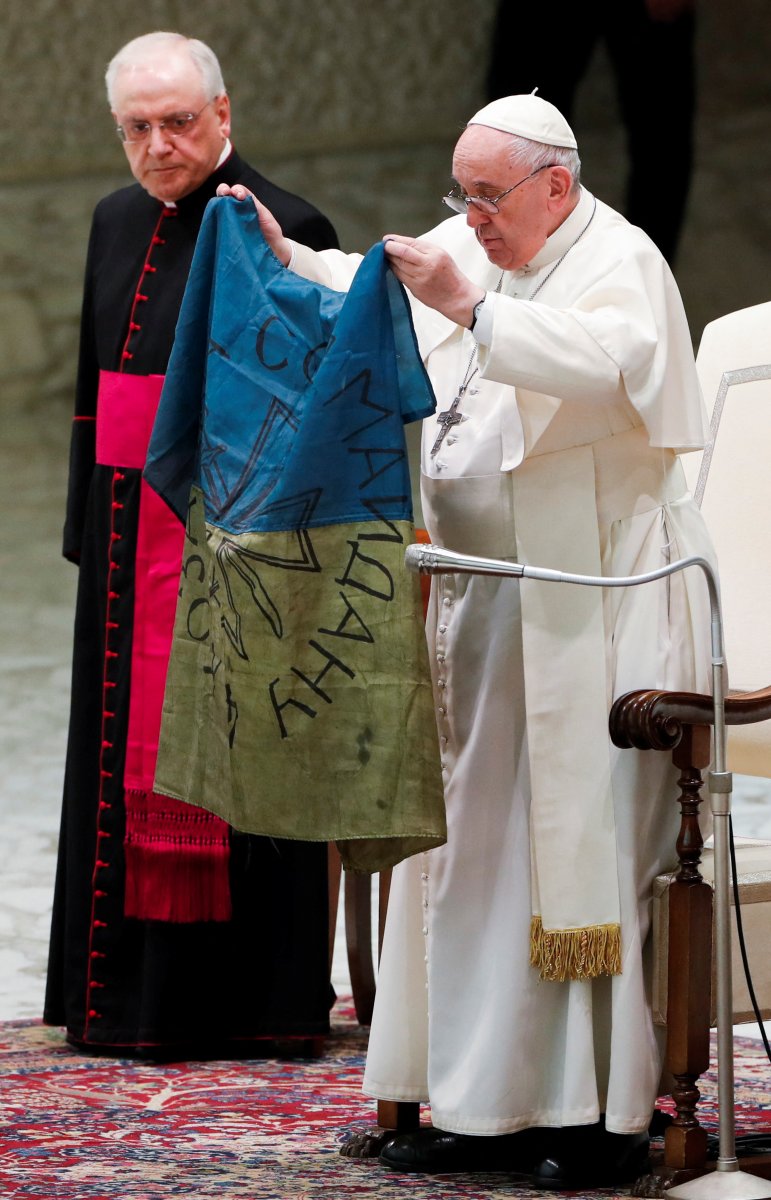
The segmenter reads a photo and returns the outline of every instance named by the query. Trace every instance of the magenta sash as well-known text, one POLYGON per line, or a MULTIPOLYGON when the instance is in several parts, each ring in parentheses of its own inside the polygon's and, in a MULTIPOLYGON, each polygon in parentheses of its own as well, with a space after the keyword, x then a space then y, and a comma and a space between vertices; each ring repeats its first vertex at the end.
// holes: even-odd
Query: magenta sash
MULTIPOLYGON (((153 788, 166 676, 173 632, 185 528, 143 478, 141 482, 134 579, 134 610, 129 713, 124 781, 126 812, 125 856, 126 860, 125 915, 139 918, 186 922, 202 920, 229 920, 231 913, 228 872, 229 836, 227 823, 201 809, 156 793, 153 788)), ((96 459, 103 466, 143 469, 164 376, 142 376, 102 371, 100 375, 96 432, 96 459)))
POLYGON ((164 380, 162 375, 141 376, 100 370, 97 409, 96 436, 96 460, 100 465, 140 469, 144 467, 150 438, 164 380))

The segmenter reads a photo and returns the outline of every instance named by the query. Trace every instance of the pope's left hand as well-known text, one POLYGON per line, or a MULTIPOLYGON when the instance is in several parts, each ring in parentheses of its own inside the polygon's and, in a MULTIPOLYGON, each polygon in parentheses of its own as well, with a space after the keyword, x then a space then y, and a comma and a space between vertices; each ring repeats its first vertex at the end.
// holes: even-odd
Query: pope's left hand
POLYGON ((384 236, 385 252, 396 277, 419 300, 438 311, 459 325, 470 327, 473 316, 473 308, 486 293, 461 272, 449 254, 439 247, 431 243, 401 235, 384 236))

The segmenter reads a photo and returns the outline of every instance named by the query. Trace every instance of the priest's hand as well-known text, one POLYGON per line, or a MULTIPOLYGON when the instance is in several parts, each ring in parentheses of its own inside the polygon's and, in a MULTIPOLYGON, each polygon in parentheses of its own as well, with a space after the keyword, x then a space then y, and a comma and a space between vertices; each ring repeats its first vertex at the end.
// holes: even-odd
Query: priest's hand
POLYGON ((431 243, 400 235, 386 235, 383 240, 385 244, 385 252, 396 277, 416 298, 458 324, 468 328, 472 326, 474 306, 486 296, 484 290, 465 276, 446 252, 431 243))
POLYGON ((220 197, 229 196, 239 201, 252 200, 257 211, 261 230, 265 239, 273 252, 284 266, 288 266, 292 256, 292 244, 290 240, 284 237, 282 229, 271 212, 266 206, 259 202, 252 192, 242 184, 236 184, 232 186, 223 183, 217 186, 216 194, 220 197))

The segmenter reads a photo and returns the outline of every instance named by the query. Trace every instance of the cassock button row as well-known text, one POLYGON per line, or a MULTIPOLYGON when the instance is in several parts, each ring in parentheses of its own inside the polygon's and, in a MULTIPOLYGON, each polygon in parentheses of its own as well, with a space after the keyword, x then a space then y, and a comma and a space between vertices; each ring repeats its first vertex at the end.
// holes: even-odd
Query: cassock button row
POLYGON ((446 687, 446 681, 443 679, 439 679, 438 678, 437 683, 438 688, 443 689, 447 688, 446 687))
POLYGON ((428 928, 425 924, 422 928, 422 934, 427 936, 428 932, 428 928))
POLYGON ((447 626, 443 624, 438 626, 438 632, 442 634, 446 633, 447 629, 447 626))
POLYGON ((439 706, 437 710, 439 714, 443 716, 447 714, 447 710, 444 706, 439 706))

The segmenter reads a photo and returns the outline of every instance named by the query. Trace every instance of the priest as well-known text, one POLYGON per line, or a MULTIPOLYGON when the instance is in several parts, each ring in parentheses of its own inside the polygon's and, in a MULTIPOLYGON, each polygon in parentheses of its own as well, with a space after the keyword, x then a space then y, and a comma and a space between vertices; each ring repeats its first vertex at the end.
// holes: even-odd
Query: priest
MULTIPOLYGON (((661 757, 614 749, 608 737, 608 715, 614 696, 641 686, 703 690, 709 685, 709 607, 702 577, 696 571, 625 591, 471 575, 434 576, 427 625, 447 813, 448 843, 399 865, 394 871, 364 1085, 367 1094, 388 1100, 430 1103, 433 1127, 395 1137, 382 1150, 381 1163, 400 1171, 507 1170, 528 1173, 536 1187, 576 1189, 621 1186, 643 1169, 663 1055, 648 1005, 651 880, 673 862, 677 823, 675 774, 661 757)), ((574 133, 557 109, 533 94, 496 99, 472 117, 455 146, 449 218, 420 239, 388 234, 384 245, 397 278, 410 290, 420 348, 437 397, 437 413, 423 423, 421 488, 424 519, 432 542, 459 552, 515 560, 572 573, 623 576, 656 568, 680 556, 713 554, 702 519, 686 488, 678 454, 703 446, 706 426, 686 318, 672 273, 650 238, 582 187, 574 133)), ((277 222, 258 205, 264 231, 280 260, 297 272, 342 289, 358 261, 333 250, 316 255, 283 236, 277 222)))
POLYGON ((328 1028, 329 999, 326 845, 239 836, 217 818, 153 793, 153 778, 167 658, 177 592, 184 528, 141 480, 145 454, 200 224, 218 184, 242 182, 274 210, 292 234, 317 249, 338 245, 330 222, 310 204, 270 182, 241 159, 230 142, 230 106, 218 61, 207 45, 179 34, 159 32, 136 38, 117 53, 106 71, 109 103, 135 182, 100 201, 94 215, 87 260, 64 552, 79 568, 70 726, 45 1010, 46 1023, 65 1026, 72 1044, 121 1055, 134 1051, 155 1055, 264 1053, 278 1039, 292 1046, 320 1041, 328 1028))

